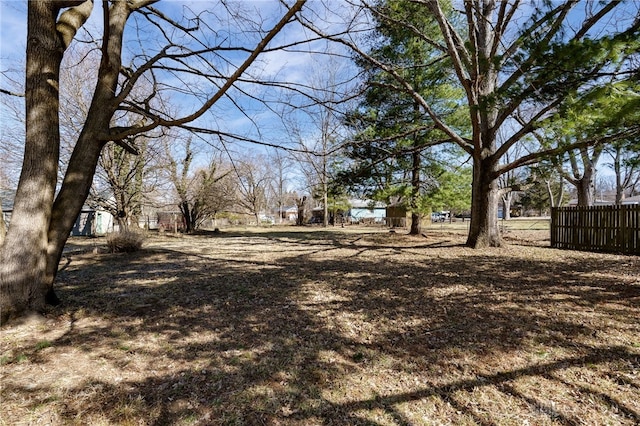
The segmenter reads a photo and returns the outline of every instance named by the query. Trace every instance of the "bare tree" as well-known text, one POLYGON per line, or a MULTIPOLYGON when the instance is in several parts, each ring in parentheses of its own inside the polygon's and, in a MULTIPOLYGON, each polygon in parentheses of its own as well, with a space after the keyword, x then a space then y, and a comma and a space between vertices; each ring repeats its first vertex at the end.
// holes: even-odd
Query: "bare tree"
POLYGON ((203 201, 204 217, 213 219, 215 223, 218 213, 227 211, 233 207, 237 201, 238 185, 234 177, 233 169, 230 165, 221 162, 214 166, 212 165, 209 170, 201 174, 203 183, 201 192, 203 201))
MULTIPOLYGON (((521 169, 510 169, 498 177, 499 187, 499 193, 503 208, 503 219, 507 220, 511 219, 511 208, 519 193, 527 188, 532 182, 527 182, 526 173, 521 169)), ((515 146, 509 151, 504 154, 503 161, 508 164, 515 159, 522 156, 525 147, 521 144, 515 146)))
POLYGON ((287 188, 287 183, 288 179, 287 174, 292 165, 292 158, 287 153, 280 150, 274 150, 269 155, 270 169, 272 173, 272 178, 270 186, 278 213, 278 223, 282 223, 283 215, 283 209, 289 200, 287 188))
POLYGON ((604 145, 600 144, 590 149, 587 147, 582 147, 578 149, 567 151, 566 156, 568 167, 568 171, 560 166, 559 171, 565 180, 576 188, 577 196, 577 202, 579 206, 592 206, 594 203, 595 189, 594 182, 596 171, 596 167, 604 149, 604 145))
POLYGON ((267 190, 272 179, 270 168, 264 156, 258 156, 251 159, 238 160, 234 161, 234 168, 238 182, 237 189, 238 193, 236 201, 241 209, 245 212, 253 215, 257 225, 261 224, 260 214, 264 212, 267 206, 267 190))
POLYGON ((166 164, 165 169, 168 173, 168 179, 172 186, 176 194, 177 205, 181 212, 186 226, 186 231, 190 232, 194 230, 194 226, 197 221, 199 206, 193 194, 192 185, 194 185, 190 170, 194 157, 194 152, 191 146, 192 142, 192 138, 186 138, 184 146, 184 155, 177 160, 174 157, 171 151, 171 146, 167 140, 163 141, 164 143, 165 158, 166 164))
POLYGON ((329 218, 328 205, 329 184, 332 178, 332 164, 336 159, 340 142, 345 138, 345 132, 344 119, 345 111, 349 110, 351 98, 348 93, 354 91, 345 75, 345 71, 336 58, 334 52, 328 51, 329 59, 322 67, 318 66, 311 72, 308 83, 311 88, 309 101, 301 110, 302 116, 292 114, 287 125, 292 136, 297 139, 299 149, 295 156, 307 181, 307 190, 312 193, 320 194, 323 211, 323 226, 327 228, 329 218))
POLYGON ((616 188, 615 203, 620 205, 626 196, 632 196, 640 193, 640 158, 637 157, 640 150, 640 141, 636 140, 626 140, 613 144, 607 151, 611 161, 607 164, 615 173, 616 188))
POLYGON ((184 141, 183 150, 178 154, 175 143, 171 144, 165 137, 164 143, 165 159, 166 163, 163 168, 168 175, 168 180, 174 191, 174 200, 182 215, 185 226, 188 233, 198 230, 207 219, 215 217, 217 213, 233 205, 236 198, 235 188, 236 184, 231 178, 233 174, 233 168, 223 162, 220 155, 212 157, 207 166, 193 166, 197 153, 193 146, 193 141, 191 137, 187 137, 184 141))
POLYGON ((112 214, 117 221, 120 230, 125 230, 131 225, 138 226, 143 205, 148 199, 148 195, 154 191, 159 183, 159 159, 158 138, 149 138, 145 136, 141 136, 135 139, 138 155, 134 155, 117 145, 109 144, 103 150, 100 157, 94 183, 88 198, 90 202, 103 208, 112 214))
MULTIPOLYGON (((99 42, 101 58, 90 106, 76 142, 61 184, 57 180, 60 154, 59 97, 60 66, 65 52, 93 10, 93 0, 73 0, 65 1, 44 0, 28 3, 28 26, 25 93, 26 111, 25 154, 14 206, 14 216, 0 252, 0 323, 27 310, 41 310, 45 302, 57 303, 53 285, 64 246, 76 217, 88 195, 101 151, 106 143, 115 143, 134 154, 138 152, 133 143, 134 137, 161 127, 188 126, 202 116, 224 97, 262 53, 280 48, 267 46, 301 9, 305 1, 299 0, 289 6, 282 2, 285 12, 266 32, 258 28, 259 38, 254 45, 231 46, 228 41, 206 39, 213 33, 204 13, 181 23, 152 8, 154 0, 118 0, 103 2, 104 28, 99 42), (141 18, 134 23, 145 24, 148 31, 155 31, 154 46, 161 46, 154 53, 141 39, 139 48, 127 66, 122 63, 124 34, 133 13, 141 18), (190 98, 198 105, 182 117, 166 116, 153 102, 157 94, 174 90, 190 98), (223 59, 217 65, 212 58, 223 56, 224 52, 245 55, 239 63, 223 59), (133 89, 143 80, 154 89, 141 95, 133 89), (123 114, 133 114, 139 117, 134 126, 119 121, 123 114), (182 85, 174 85, 168 81, 183 81, 182 85)), ((216 133, 217 129, 208 128, 203 130, 216 133)))
POLYGON ((0 121, 0 184, 5 188, 16 188, 23 159, 25 126, 24 107, 25 100, 23 92, 25 89, 16 82, 11 81, 11 90, 3 90, 0 96, 0 116, 3 118, 0 121))

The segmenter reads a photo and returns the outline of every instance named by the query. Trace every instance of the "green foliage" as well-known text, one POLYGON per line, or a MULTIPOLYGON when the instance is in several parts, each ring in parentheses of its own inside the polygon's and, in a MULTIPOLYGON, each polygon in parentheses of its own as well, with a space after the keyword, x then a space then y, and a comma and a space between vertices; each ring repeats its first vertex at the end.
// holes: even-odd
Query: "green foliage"
POLYGON ((581 94, 567 97, 558 114, 544 122, 548 127, 553 130, 555 134, 567 137, 574 141, 588 138, 595 139, 607 136, 626 128, 634 128, 640 121, 640 88, 637 83, 626 81, 598 86, 581 94))
POLYGON ((426 196, 422 199, 422 204, 429 206, 431 211, 436 211, 447 210, 459 212, 469 211, 471 206, 471 192, 472 170, 469 166, 455 170, 444 170, 438 180, 438 187, 433 190, 426 196))
POLYGON ((344 212, 350 209, 351 206, 348 199, 346 195, 343 194, 338 196, 334 195, 330 195, 327 200, 328 206, 329 211, 340 211, 344 212))
MULTIPOLYGON (((399 86, 393 76, 365 61, 359 61, 358 65, 363 69, 367 78, 366 90, 361 103, 357 109, 349 114, 347 123, 360 131, 347 146, 344 153, 350 160, 350 167, 345 168, 336 178, 345 188, 367 198, 404 205, 424 213, 429 211, 431 193, 444 185, 439 180, 443 175, 440 154, 433 147, 449 140, 441 131, 435 129, 432 120, 420 107, 413 94, 399 86), (419 172, 419 179, 411 178, 419 172)), ((375 6, 377 22, 374 47, 370 51, 371 56, 393 68, 424 99, 428 100, 432 109, 445 117, 464 134, 469 133, 467 108, 461 107, 465 92, 455 86, 450 60, 440 50, 420 34, 428 34, 436 38, 439 31, 438 24, 430 13, 422 6, 406 0, 388 0, 378 2, 375 6)))
POLYGON ((523 193, 520 196, 517 204, 521 206, 524 211, 533 210, 537 212, 542 212, 549 211, 551 207, 551 201, 544 183, 540 182, 537 182, 529 188, 523 193))
POLYGON ((576 97, 582 97, 586 93, 596 94, 603 86, 623 80, 632 64, 628 62, 630 57, 637 54, 640 49, 640 35, 637 22, 621 32, 603 31, 597 35, 584 34, 578 37, 569 32, 568 18, 556 26, 555 4, 543 4, 530 17, 529 21, 521 26, 520 36, 512 48, 516 52, 509 56, 496 56, 496 68, 510 77, 493 96, 498 105, 509 102, 526 103, 558 103, 561 110, 566 99, 570 105, 576 97))

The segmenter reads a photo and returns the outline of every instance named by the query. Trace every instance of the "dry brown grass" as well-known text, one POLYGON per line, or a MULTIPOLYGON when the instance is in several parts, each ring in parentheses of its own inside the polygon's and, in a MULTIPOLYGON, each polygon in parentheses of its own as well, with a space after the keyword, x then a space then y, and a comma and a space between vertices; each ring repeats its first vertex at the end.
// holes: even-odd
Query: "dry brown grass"
POLYGON ((480 252, 463 247, 464 235, 434 226, 423 238, 363 228, 321 229, 272 228, 258 231, 227 231, 214 235, 150 238, 140 252, 128 254, 102 254, 102 240, 71 240, 59 276, 58 293, 65 302, 41 319, 34 318, 1 330, 0 413, 2 424, 153 425, 169 424, 366 425, 609 425, 640 424, 640 260, 636 257, 545 249, 545 231, 508 231, 510 246, 480 252))

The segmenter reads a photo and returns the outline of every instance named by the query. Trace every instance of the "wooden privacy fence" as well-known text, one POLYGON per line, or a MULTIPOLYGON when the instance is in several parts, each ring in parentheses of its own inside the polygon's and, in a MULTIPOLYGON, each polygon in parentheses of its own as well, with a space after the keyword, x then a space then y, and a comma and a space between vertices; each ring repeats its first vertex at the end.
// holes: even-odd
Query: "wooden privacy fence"
POLYGON ((557 248, 591 251, 599 251, 616 252, 640 255, 640 205, 622 205, 618 206, 566 207, 553 208, 551 218, 551 246, 557 248))

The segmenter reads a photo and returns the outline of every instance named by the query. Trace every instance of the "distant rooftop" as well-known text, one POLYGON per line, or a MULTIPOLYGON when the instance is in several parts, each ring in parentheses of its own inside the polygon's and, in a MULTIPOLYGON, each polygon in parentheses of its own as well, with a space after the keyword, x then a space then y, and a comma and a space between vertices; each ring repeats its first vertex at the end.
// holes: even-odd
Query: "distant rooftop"
POLYGON ((374 202, 373 200, 353 199, 349 199, 349 201, 348 201, 352 208, 364 208, 369 209, 373 207, 374 208, 385 208, 387 204, 380 202, 374 202))

